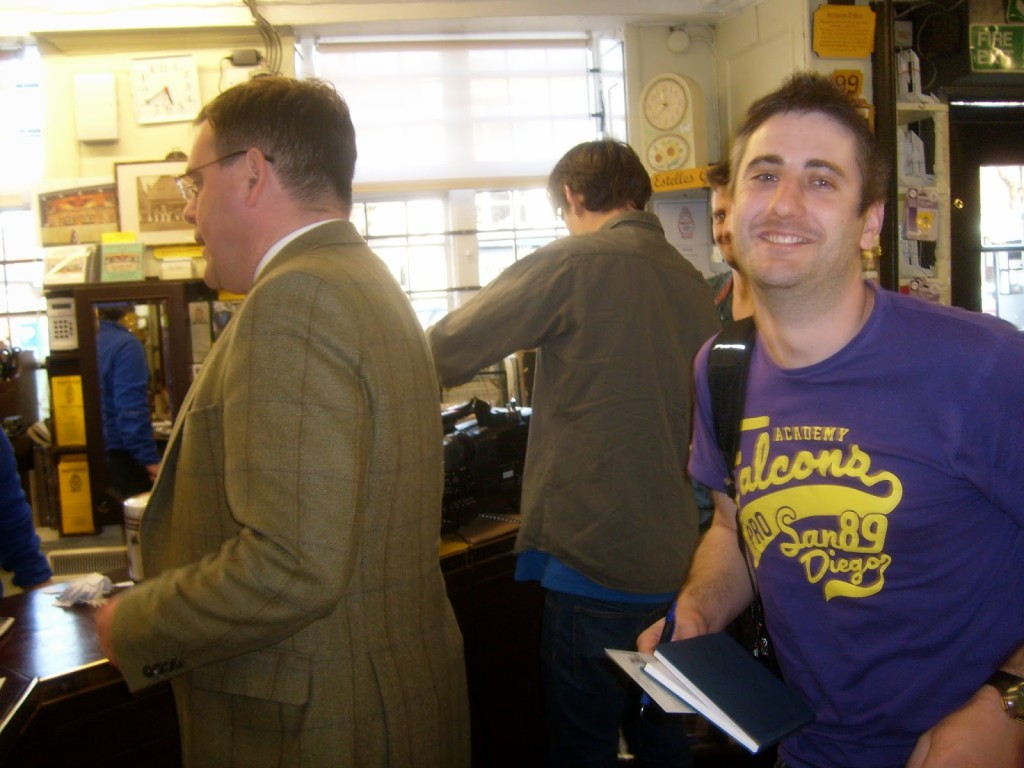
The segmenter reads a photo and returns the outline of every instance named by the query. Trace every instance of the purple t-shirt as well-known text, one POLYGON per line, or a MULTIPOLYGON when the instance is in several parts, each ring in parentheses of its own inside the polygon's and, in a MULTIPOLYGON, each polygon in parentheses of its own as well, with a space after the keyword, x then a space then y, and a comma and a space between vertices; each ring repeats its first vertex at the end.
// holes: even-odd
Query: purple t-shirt
MULTIPOLYGON (((965 702, 1024 639, 1024 335, 1000 320, 876 289, 876 302, 865 328, 843 349, 820 364, 783 371, 757 345, 752 359, 737 479, 741 523, 755 561, 768 622, 787 682, 811 702, 817 720, 782 742, 781 755, 793 768, 902 768, 920 734, 965 702)), ((709 342, 696 359, 698 409, 690 467, 693 478, 724 491, 725 467, 713 436, 706 371, 709 342)))

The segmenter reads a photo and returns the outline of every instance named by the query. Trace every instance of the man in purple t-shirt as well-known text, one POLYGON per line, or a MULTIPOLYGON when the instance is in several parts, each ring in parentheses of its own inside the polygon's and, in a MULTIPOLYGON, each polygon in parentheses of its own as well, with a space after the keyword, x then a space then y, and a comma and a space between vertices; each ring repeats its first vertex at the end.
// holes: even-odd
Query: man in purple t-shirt
MULTIPOLYGON (((736 465, 737 499, 725 495, 726 466, 715 441, 707 375, 708 344, 695 361, 697 404, 690 475, 711 487, 716 511, 677 602, 674 640, 723 629, 752 599, 752 587, 736 535, 742 530, 783 674, 815 710, 815 722, 782 740, 780 768, 931 768, 974 765, 990 768, 1019 768, 1024 762, 1024 535, 1024 458, 1018 428, 1024 417, 1024 336, 1003 321, 884 291, 862 280, 860 254, 873 246, 882 224, 887 175, 885 160, 856 108, 823 76, 796 75, 780 89, 752 105, 732 149, 732 231, 738 264, 752 290, 757 328, 736 465)), ((638 639, 641 651, 651 650, 662 629, 659 621, 638 639)))

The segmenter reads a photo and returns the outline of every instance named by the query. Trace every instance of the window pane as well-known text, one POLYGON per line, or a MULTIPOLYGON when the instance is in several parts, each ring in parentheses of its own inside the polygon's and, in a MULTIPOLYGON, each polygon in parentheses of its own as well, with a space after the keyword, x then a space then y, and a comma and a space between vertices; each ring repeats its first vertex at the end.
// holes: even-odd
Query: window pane
POLYGON ((38 233, 38 226, 30 210, 9 210, 0 212, 0 261, 13 261, 36 260, 40 259, 38 233))
POLYGON ((414 295, 411 299, 414 310, 423 328, 427 328, 440 320, 447 313, 449 308, 447 292, 439 292, 414 295))
POLYGON ((514 46, 505 49, 468 41, 462 44, 438 43, 434 51, 420 46, 412 50, 373 49, 369 46, 319 46, 314 58, 315 74, 334 83, 351 107, 359 151, 355 182, 545 175, 570 146, 596 138, 597 125, 591 116, 589 51, 583 39, 572 47, 514 46))
POLYGON ((411 291, 442 290, 447 287, 446 262, 444 246, 438 238, 432 238, 433 242, 427 239, 412 239, 406 256, 409 267, 410 282, 409 286, 411 291))
POLYGON ((512 193, 510 189, 500 191, 487 191, 478 193, 476 197, 477 209, 477 225, 480 230, 511 229, 515 224, 512 206, 512 193))
POLYGON ((418 234, 439 233, 444 230, 444 203, 438 199, 424 200, 409 200, 407 209, 408 221, 408 232, 418 234))
POLYGON ((42 290, 43 264, 37 260, 26 262, 10 262, 5 265, 3 271, 6 284, 6 306, 4 311, 11 312, 22 312, 45 311, 45 300, 42 290))
POLYGON ((25 350, 33 350, 37 361, 41 362, 49 353, 48 326, 47 318, 42 314, 35 315, 14 315, 9 317, 8 321, 9 335, 12 345, 25 350))
POLYGON ((406 204, 403 200, 396 202, 386 202, 368 203, 366 207, 367 215, 367 237, 380 237, 398 234, 403 234, 407 233, 406 210, 406 204))
POLYGON ((540 189, 479 192, 477 198, 480 284, 485 285, 492 280, 506 267, 555 239, 567 234, 561 222, 556 219, 545 190, 540 189))
POLYGON ((42 176, 43 162, 43 151, 41 130, 44 113, 40 85, 41 65, 37 47, 27 45, 19 56, 0 60, 0 133, 0 143, 4 148, 5 167, 0 176, 0 201, 16 200, 23 204, 27 202, 27 190, 42 176))
POLYGON ((492 239, 481 240, 479 253, 480 275, 480 285, 486 285, 499 275, 505 268, 515 262, 516 258, 515 241, 511 238, 496 238, 492 239))

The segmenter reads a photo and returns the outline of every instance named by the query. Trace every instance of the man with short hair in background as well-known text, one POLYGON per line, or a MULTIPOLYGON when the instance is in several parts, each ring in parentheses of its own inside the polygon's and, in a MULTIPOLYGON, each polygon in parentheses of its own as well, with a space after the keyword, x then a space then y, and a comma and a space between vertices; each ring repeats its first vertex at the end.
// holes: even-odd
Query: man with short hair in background
POLYGON ((539 581, 546 591, 541 644, 542 668, 551 768, 616 765, 621 729, 639 766, 687 767, 691 760, 681 719, 637 718, 638 688, 617 676, 604 648, 633 649, 636 633, 661 613, 686 574, 698 534, 697 510, 686 470, 691 425, 691 361, 699 346, 720 327, 704 277, 667 241, 658 217, 644 210, 652 194, 650 177, 634 151, 625 143, 607 140, 579 144, 559 159, 548 179, 548 194, 571 233, 511 265, 467 303, 427 330, 441 384, 452 386, 469 380, 481 369, 518 350, 537 349, 532 408, 523 482, 516 579, 539 581))
POLYGON ((738 268, 732 245, 731 218, 732 197, 729 187, 729 166, 727 161, 710 166, 706 179, 710 189, 710 199, 713 239, 725 264, 729 267, 728 271, 717 273, 708 280, 714 294, 714 300, 720 320, 724 324, 750 316, 753 312, 753 304, 748 289, 738 268))

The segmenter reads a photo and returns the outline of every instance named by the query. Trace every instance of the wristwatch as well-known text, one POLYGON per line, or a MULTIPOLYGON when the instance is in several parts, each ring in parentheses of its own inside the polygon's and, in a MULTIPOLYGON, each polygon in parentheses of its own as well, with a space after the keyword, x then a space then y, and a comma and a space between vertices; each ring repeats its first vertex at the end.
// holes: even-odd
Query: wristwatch
POLYGON ((1002 670, 996 670, 985 683, 996 688, 1002 697, 1004 708, 1008 716, 1020 722, 1024 722, 1024 678, 1018 676, 1002 670))

